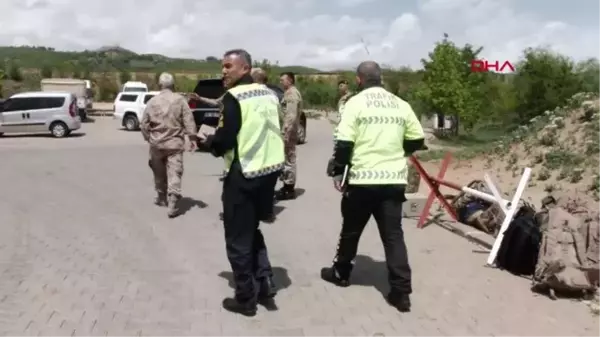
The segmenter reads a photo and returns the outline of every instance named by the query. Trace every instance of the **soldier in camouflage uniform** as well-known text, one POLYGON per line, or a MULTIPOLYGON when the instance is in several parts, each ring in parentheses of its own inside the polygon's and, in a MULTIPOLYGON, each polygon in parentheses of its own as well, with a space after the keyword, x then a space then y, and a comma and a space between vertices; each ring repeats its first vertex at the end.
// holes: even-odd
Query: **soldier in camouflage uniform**
POLYGON ((144 138, 150 145, 150 151, 149 165, 153 172, 156 192, 155 204, 162 206, 168 206, 168 216, 172 218, 178 215, 177 203, 181 196, 181 180, 183 172, 183 154, 185 146, 185 136, 188 135, 190 150, 196 150, 196 127, 192 113, 185 98, 178 94, 173 92, 174 84, 174 77, 168 73, 162 73, 159 78, 160 94, 149 100, 145 109, 141 123, 141 131, 144 138))
POLYGON ((280 190, 276 192, 276 200, 290 200, 296 198, 295 186, 297 173, 296 158, 297 130, 299 126, 300 116, 302 109, 302 97, 295 85, 295 75, 291 72, 286 72, 281 75, 280 80, 285 91, 282 102, 283 114, 282 133, 284 138, 285 148, 285 155, 286 161, 281 179, 284 185, 280 190))
POLYGON ((338 102, 337 108, 338 112, 338 118, 336 124, 339 123, 339 119, 340 119, 344 109, 344 107, 346 103, 353 94, 353 93, 349 91, 348 85, 348 81, 344 80, 340 80, 342 81, 339 81, 338 86, 339 92, 341 96, 338 102))

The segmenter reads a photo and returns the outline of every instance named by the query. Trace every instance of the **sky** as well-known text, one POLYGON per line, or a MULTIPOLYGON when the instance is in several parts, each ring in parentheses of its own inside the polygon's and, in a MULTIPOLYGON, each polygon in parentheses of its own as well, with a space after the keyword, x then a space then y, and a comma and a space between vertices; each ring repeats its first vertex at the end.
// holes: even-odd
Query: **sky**
POLYGON ((63 50, 95 49, 107 45, 117 45, 139 53, 156 53, 168 56, 203 59, 209 56, 220 57, 227 49, 242 48, 248 50, 256 60, 266 59, 284 65, 304 65, 326 70, 354 68, 361 61, 371 59, 388 66, 420 68, 420 58, 425 58, 446 32, 457 45, 466 43, 484 47, 481 57, 491 60, 516 62, 526 47, 546 46, 579 60, 599 56, 599 0, 328 0, 297 0, 291 1, 255 0, 1 0, 2 25, 0 32, 0 45, 41 45, 63 50))

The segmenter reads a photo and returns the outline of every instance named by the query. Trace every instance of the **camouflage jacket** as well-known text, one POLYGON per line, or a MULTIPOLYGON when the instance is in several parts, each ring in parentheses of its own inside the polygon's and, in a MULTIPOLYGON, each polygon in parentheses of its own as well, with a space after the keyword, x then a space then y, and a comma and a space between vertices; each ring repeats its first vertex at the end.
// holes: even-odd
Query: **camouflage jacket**
POLYGON ((303 105, 302 98, 300 93, 294 85, 285 91, 282 101, 283 118, 282 133, 286 142, 291 141, 297 134, 297 130, 303 105))
POLYGON ((346 103, 353 95, 353 93, 349 92, 348 92, 345 94, 339 99, 337 107, 338 107, 338 111, 340 115, 343 113, 343 110, 346 103))
POLYGON ((149 100, 144 112, 140 127, 143 137, 152 147, 162 149, 184 149, 185 141, 184 136, 196 136, 196 126, 193 116, 186 99, 182 96, 169 90, 163 90, 160 94, 149 100))

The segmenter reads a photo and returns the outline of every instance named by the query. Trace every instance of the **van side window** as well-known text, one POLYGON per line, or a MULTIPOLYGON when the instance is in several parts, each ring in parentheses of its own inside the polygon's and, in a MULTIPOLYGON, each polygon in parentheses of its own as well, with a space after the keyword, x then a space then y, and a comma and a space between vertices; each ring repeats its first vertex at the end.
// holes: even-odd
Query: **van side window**
POLYGON ((13 111, 32 110, 41 109, 41 98, 37 97, 20 97, 18 98, 12 98, 8 100, 4 103, 4 112, 13 111))
POLYGON ((146 95, 144 98, 144 102, 142 103, 146 104, 149 103, 147 102, 155 96, 153 95, 146 95))
POLYGON ((137 100, 138 96, 139 95, 125 94, 120 96, 119 101, 126 102, 134 102, 137 100))
POLYGON ((45 97, 41 98, 41 106, 40 108, 44 109, 59 108, 63 106, 64 104, 65 98, 63 97, 45 97))

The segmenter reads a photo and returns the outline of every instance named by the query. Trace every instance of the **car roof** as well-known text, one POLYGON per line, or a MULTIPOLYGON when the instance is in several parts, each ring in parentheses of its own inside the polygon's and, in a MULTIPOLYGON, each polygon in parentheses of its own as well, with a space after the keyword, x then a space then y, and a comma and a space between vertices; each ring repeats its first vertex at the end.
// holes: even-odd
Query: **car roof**
POLYGON ((143 82, 137 81, 129 81, 125 83, 124 86, 140 86, 147 87, 147 84, 143 82))
POLYGON ((133 91, 131 92, 119 92, 119 96, 124 95, 156 95, 160 94, 160 91, 156 91, 140 92, 133 91))
POLYGON ((71 93, 67 92, 45 92, 40 91, 36 92, 24 92, 15 94, 10 97, 13 98, 21 98, 40 97, 63 97, 76 96, 71 93))

